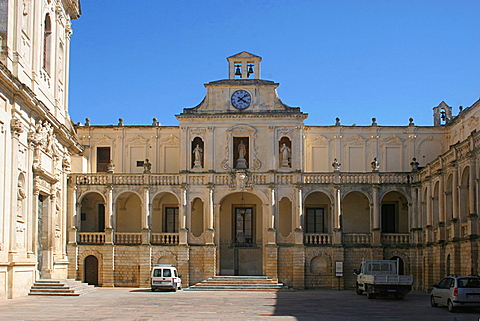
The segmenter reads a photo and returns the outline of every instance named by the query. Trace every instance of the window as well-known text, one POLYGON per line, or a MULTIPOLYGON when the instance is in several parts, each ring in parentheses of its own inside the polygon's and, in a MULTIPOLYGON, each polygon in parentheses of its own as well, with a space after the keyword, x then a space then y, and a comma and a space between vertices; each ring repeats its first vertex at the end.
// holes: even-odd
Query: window
POLYGON ((178 207, 166 207, 165 210, 165 233, 178 233, 178 207))
POLYGON ((306 211, 306 220, 305 224, 306 228, 306 233, 325 233, 326 231, 325 225, 324 222, 324 208, 307 208, 306 211))
POLYGON ((253 207, 235 207, 235 230, 234 232, 236 245, 249 246, 253 245, 253 207))
POLYGON ((44 29, 43 50, 43 67, 48 74, 50 74, 51 48, 52 29, 50 16, 48 13, 45 18, 44 25, 44 29))
POLYGON ((111 157, 110 152, 110 147, 97 147, 97 172, 107 172, 111 157))

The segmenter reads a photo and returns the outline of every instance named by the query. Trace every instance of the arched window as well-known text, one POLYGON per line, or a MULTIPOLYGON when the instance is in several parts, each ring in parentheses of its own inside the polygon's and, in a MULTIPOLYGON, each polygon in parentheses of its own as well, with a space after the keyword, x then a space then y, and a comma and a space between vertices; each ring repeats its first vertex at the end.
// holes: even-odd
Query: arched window
POLYGON ((50 74, 51 51, 51 47, 52 29, 50 16, 48 13, 45 18, 44 25, 44 29, 43 50, 43 67, 45 71, 49 74, 50 74))

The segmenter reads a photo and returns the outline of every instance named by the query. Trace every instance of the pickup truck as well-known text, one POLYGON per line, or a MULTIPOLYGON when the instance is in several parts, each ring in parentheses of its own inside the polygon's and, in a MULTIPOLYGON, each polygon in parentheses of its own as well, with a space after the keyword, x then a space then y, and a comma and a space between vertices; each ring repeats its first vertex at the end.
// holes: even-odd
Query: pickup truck
POLYGON ((399 275, 398 270, 399 262, 392 260, 363 260, 361 265, 360 270, 354 270, 354 274, 357 275, 356 290, 357 295, 361 295, 366 291, 368 299, 374 299, 377 294, 387 295, 392 294, 399 299, 403 299, 407 293, 412 290, 413 276, 411 275, 399 275))

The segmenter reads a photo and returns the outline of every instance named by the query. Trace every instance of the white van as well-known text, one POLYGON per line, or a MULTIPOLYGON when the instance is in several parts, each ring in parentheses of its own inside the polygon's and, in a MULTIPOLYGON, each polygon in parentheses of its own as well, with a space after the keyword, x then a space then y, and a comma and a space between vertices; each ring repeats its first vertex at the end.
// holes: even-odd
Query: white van
POLYGON ((152 292, 158 289, 167 289, 175 291, 182 289, 182 284, 181 277, 178 273, 177 269, 172 265, 157 265, 152 269, 150 282, 151 286, 151 290, 152 292))

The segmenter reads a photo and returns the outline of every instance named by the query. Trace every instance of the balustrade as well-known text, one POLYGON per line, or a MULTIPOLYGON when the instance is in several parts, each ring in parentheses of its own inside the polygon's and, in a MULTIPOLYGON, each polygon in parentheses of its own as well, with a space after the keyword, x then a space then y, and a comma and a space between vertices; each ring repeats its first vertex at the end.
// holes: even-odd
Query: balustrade
POLYGON ((101 244, 105 243, 105 233, 103 232, 79 232, 78 235, 78 243, 89 244, 101 244))
POLYGON ((407 233, 382 233, 382 243, 385 244, 391 245, 402 244, 408 244, 409 242, 410 235, 407 233))
POLYGON ((326 233, 322 233, 312 234, 308 233, 310 234, 305 234, 304 239, 304 244, 307 245, 327 245, 331 244, 331 235, 326 233))
POLYGON ((142 234, 140 233, 130 233, 116 232, 115 235, 115 243, 118 244, 141 244, 142 242, 142 234))
POLYGON ((171 245, 175 245, 179 243, 179 234, 177 233, 152 233, 151 236, 151 242, 152 244, 171 245))
POLYGON ((367 233, 351 233, 347 234, 343 234, 343 243, 346 244, 351 245, 355 245, 370 244, 371 242, 371 234, 367 233))

